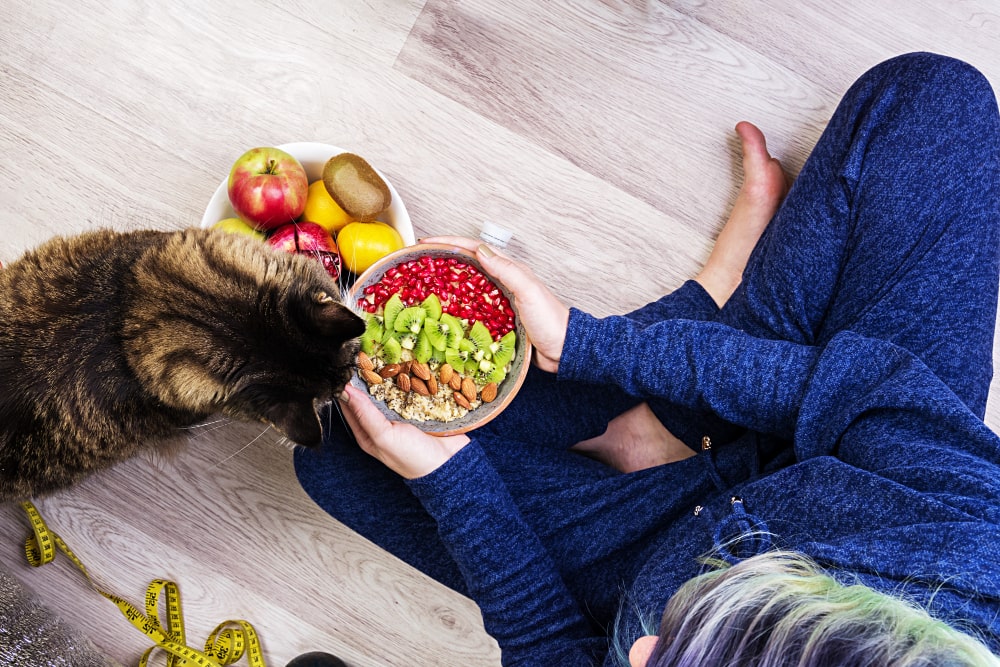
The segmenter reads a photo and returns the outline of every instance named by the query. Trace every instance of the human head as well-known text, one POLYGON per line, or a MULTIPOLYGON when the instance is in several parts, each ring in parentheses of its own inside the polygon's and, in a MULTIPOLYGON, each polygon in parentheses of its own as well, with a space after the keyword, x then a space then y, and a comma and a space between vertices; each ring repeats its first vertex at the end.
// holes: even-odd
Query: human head
POLYGON ((787 552, 770 552, 692 579, 679 589, 667 604, 656 641, 640 639, 631 655, 637 666, 648 652, 645 667, 688 667, 714 665, 754 667, 970 667, 1000 666, 1000 660, 978 641, 933 618, 920 607, 860 585, 844 586, 803 556, 787 552))

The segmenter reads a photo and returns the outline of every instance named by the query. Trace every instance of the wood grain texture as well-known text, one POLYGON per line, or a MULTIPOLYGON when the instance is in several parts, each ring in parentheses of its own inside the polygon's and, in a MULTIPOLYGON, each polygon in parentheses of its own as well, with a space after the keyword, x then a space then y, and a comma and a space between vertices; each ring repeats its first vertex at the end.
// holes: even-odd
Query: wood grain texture
MULTIPOLYGON (((733 125, 744 118, 760 125, 788 170, 796 173, 846 87, 864 70, 887 57, 910 50, 932 50, 964 58, 1000 84, 1000 14, 991 0, 858 2, 853 0, 749 2, 738 0, 511 0, 501 3, 478 0, 247 0, 238 7, 185 0, 163 3, 42 0, 0 5, 0 261, 8 261, 49 237, 98 227, 175 229, 194 224, 233 160, 248 147, 304 140, 331 143, 364 155, 391 179, 407 205, 418 237, 448 233, 476 236, 487 219, 515 231, 510 253, 526 262, 568 302, 601 316, 634 308, 679 285, 699 268, 728 212, 742 175, 733 125)), ((270 665, 280 666, 306 650, 330 650, 354 665, 498 665, 499 655, 472 602, 424 577, 319 511, 296 483, 290 453, 275 433, 228 422, 191 430, 190 445, 168 462, 139 458, 38 503, 44 515, 108 587, 137 602, 150 579, 169 576, 181 585, 190 637, 200 640, 221 620, 243 617, 258 627, 270 665)), ((147 644, 110 603, 91 591, 66 561, 31 571, 20 552, 27 525, 15 506, 0 506, 0 559, 43 597, 92 634, 97 644, 124 664, 133 664, 147 644)), ((1000 425, 995 384, 986 423, 1000 425)))

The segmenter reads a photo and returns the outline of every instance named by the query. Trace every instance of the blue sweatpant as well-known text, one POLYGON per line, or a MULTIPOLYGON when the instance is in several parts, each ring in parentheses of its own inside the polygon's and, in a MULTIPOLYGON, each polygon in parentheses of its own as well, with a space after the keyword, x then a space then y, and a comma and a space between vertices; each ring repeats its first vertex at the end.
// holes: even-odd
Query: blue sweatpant
MULTIPOLYGON (((820 346, 845 329, 889 341, 914 352, 978 416, 984 415, 990 379, 1000 256, 1000 132, 994 95, 985 77, 963 62, 930 54, 909 54, 884 62, 863 75, 845 95, 786 198, 752 254, 739 288, 721 311, 693 281, 629 316, 642 321, 676 318, 718 321, 759 337, 820 346)), ((618 597, 646 560, 652 540, 697 503, 763 470, 764 462, 790 456, 790 444, 765 437, 749 440, 713 415, 697 413, 658 401, 649 402, 666 427, 693 446, 704 433, 721 445, 683 461, 625 475, 567 449, 575 443, 602 433, 610 419, 639 402, 616 388, 563 381, 533 368, 521 392, 504 413, 475 434, 524 516, 551 554, 568 586, 597 624, 607 624, 617 611, 618 597), (756 468, 724 462, 727 440, 733 448, 766 441, 769 450, 756 468)), ((335 415, 321 449, 295 451, 295 466, 301 485, 320 506, 349 527, 444 584, 465 593, 463 578, 438 539, 434 522, 399 477, 360 450, 335 415)))

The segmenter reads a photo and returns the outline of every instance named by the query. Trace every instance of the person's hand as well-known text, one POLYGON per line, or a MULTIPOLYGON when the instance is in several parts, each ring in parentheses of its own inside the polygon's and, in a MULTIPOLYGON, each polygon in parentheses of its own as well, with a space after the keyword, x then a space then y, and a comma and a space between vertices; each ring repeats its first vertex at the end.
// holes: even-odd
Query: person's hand
POLYGON ((423 242, 453 245, 476 253, 477 258, 487 272, 506 286, 514 295, 515 307, 535 351, 534 363, 543 370, 557 372, 569 319, 569 309, 523 264, 515 261, 477 240, 461 237, 443 236, 422 239, 423 242))
POLYGON ((471 440, 465 435, 437 437, 423 432, 411 424, 389 421, 372 402, 369 395, 348 384, 340 400, 344 415, 361 448, 366 452, 406 479, 413 479, 427 475, 445 463, 471 440))

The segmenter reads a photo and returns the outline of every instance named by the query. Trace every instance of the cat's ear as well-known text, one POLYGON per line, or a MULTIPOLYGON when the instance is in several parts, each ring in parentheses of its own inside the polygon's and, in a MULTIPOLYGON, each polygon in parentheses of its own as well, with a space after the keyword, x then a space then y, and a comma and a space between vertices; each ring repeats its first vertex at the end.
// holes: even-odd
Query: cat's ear
POLYGON ((265 417, 287 437, 298 444, 310 447, 317 447, 321 443, 322 433, 319 419, 312 401, 303 401, 280 403, 276 403, 269 408, 265 417))
POLYGON ((327 292, 319 291, 312 295, 310 304, 311 316, 314 324, 322 335, 346 340, 360 336, 365 331, 365 322, 327 292))

